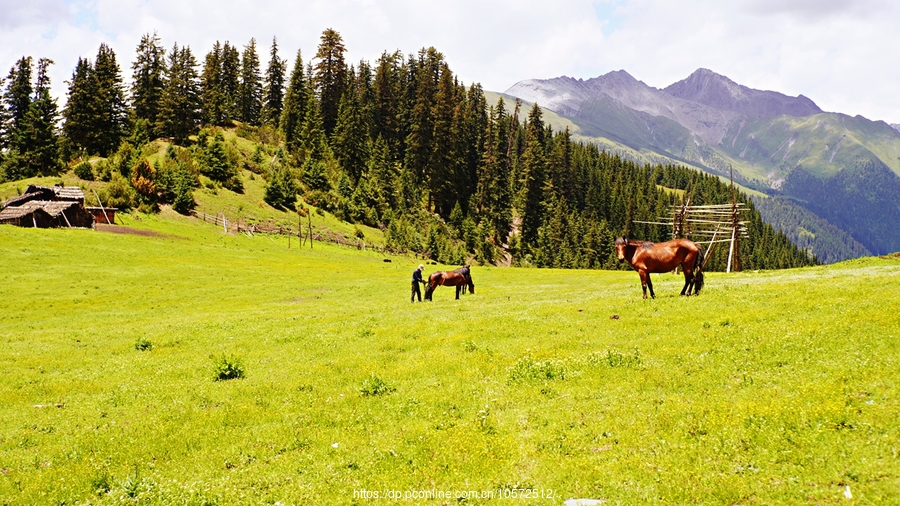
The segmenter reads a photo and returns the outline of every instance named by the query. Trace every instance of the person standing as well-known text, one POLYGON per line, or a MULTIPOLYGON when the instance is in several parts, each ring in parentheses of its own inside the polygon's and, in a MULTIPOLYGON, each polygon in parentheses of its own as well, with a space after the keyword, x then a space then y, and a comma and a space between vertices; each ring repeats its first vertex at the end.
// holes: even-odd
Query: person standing
POLYGON ((412 276, 411 297, 411 302, 415 302, 417 296, 420 303, 422 300, 421 292, 419 286, 420 283, 424 284, 425 283, 422 277, 422 273, 424 269, 424 265, 420 264, 417 269, 413 272, 412 276))

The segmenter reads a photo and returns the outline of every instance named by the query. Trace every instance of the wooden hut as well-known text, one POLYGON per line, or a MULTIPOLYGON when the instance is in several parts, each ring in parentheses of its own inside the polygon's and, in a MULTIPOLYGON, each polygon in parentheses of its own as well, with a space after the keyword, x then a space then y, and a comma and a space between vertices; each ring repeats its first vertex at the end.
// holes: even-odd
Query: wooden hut
POLYGON ((46 187, 30 185, 23 195, 8 200, 0 213, 0 224, 9 224, 24 227, 51 228, 58 227, 80 227, 89 228, 94 224, 94 218, 84 207, 84 193, 79 187, 46 187))

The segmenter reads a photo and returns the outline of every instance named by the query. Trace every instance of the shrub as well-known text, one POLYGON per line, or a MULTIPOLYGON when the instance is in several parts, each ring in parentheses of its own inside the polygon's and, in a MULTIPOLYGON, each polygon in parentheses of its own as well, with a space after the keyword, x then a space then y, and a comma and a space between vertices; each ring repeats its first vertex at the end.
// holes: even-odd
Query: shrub
POLYGON ((223 355, 214 361, 214 381, 221 381, 244 378, 245 370, 242 362, 239 358, 232 356, 223 355))
POLYGON ((593 353, 587 358, 588 365, 597 366, 605 365, 612 368, 637 368, 643 364, 639 351, 635 349, 632 355, 628 355, 612 350, 608 350, 605 355, 598 353, 593 353))
POLYGON ((513 366, 509 368, 509 382, 513 383, 538 380, 542 381, 553 380, 564 380, 568 372, 568 366, 564 360, 535 360, 530 354, 519 359, 513 366))
POLYGON ((75 166, 73 169, 74 174, 79 178, 85 180, 92 181, 95 179, 92 166, 88 161, 83 161, 75 166))
POLYGON ((389 394, 397 390, 379 377, 372 373, 369 378, 364 380, 360 389, 360 394, 363 396, 377 396, 389 394))
POLYGON ((153 346, 151 341, 143 337, 139 337, 135 343, 134 348, 139 351, 151 351, 153 346))

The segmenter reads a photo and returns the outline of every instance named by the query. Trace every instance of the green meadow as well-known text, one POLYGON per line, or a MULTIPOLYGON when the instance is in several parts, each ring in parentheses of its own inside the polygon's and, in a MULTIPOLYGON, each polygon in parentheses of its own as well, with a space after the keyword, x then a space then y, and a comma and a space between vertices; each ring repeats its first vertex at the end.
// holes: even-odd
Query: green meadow
MULTIPOLYGON (((432 303, 409 303, 409 278, 419 259, 318 243, 300 249, 284 237, 223 234, 222 228, 165 212, 161 216, 123 215, 126 224, 144 235, 82 230, 41 230, 0 227, 0 262, 4 275, 0 314, 0 504, 561 504, 568 498, 602 499, 607 504, 883 504, 900 502, 900 258, 870 258, 799 270, 707 274, 706 287, 699 297, 678 297, 683 279, 673 274, 654 275, 655 300, 642 300, 638 276, 632 271, 578 271, 472 267, 476 293, 454 300, 452 288, 438 287, 432 303)), ((425 274, 452 266, 428 265, 425 274)))

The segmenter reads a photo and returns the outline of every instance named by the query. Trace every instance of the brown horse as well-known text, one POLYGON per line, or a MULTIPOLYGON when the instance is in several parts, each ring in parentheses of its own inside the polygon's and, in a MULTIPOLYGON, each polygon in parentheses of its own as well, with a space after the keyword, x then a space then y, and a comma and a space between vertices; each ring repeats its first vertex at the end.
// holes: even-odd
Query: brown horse
POLYGON ((467 285, 470 293, 474 294, 474 284, 471 277, 469 265, 467 265, 452 271, 436 271, 429 276, 427 285, 425 291, 425 300, 433 300, 432 296, 435 289, 440 285, 456 287, 456 298, 458 301, 461 290, 464 294, 467 285))
POLYGON ((684 272, 686 282, 680 294, 690 296, 693 289, 694 294, 698 294, 703 286, 704 279, 701 267, 703 263, 704 255, 702 248, 692 241, 685 239, 677 239, 658 244, 642 241, 630 240, 620 237, 615 240, 616 253, 619 261, 627 261, 640 275, 644 299, 647 299, 647 289, 649 288, 651 298, 655 298, 650 273, 659 273, 670 272, 680 265, 684 272))

